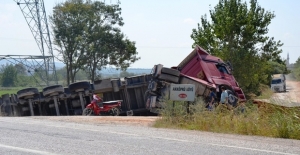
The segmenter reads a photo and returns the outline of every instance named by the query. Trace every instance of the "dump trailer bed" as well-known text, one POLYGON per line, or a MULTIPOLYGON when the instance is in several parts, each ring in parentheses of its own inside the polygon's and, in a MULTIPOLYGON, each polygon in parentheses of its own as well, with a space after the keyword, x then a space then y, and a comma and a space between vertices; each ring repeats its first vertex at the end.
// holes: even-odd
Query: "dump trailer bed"
POLYGON ((145 93, 147 89, 149 81, 151 80, 152 75, 150 74, 145 74, 147 75, 142 75, 129 77, 121 78, 108 79, 98 80, 94 82, 94 93, 97 94, 102 97, 104 101, 117 100, 121 100, 123 101, 121 106, 122 112, 126 114, 127 115, 132 115, 135 113, 141 113, 150 111, 146 109, 145 104, 145 93))

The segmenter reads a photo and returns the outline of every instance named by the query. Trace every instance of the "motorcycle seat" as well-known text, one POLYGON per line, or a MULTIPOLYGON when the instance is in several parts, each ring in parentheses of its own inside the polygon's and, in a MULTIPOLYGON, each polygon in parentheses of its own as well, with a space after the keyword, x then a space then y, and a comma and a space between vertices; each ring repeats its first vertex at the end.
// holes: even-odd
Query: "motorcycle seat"
POLYGON ((113 100, 115 101, 111 101, 101 102, 104 104, 114 104, 119 102, 123 102, 123 100, 113 100))

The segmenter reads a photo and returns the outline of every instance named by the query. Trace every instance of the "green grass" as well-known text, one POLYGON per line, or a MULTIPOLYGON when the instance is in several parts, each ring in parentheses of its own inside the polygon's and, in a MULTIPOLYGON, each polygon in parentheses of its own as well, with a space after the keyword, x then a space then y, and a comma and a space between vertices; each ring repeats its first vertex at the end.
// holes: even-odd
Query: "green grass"
POLYGON ((204 107, 202 101, 198 101, 198 103, 190 106, 191 113, 187 115, 186 108, 184 103, 177 103, 173 109, 172 103, 168 103, 165 108, 161 112, 161 118, 155 122, 154 127, 163 128, 170 128, 205 131, 211 132, 235 134, 248 135, 256 135, 260 136, 284 138, 296 139, 300 140, 300 108, 286 108, 270 104, 264 104, 259 107, 250 103, 242 104, 238 107, 232 110, 229 110, 225 107, 221 105, 217 107, 212 111, 207 111, 204 107), (244 112, 240 111, 244 108, 245 110, 244 112))
POLYGON ((260 90, 262 93, 258 96, 254 98, 258 99, 270 99, 274 93, 269 87, 270 86, 262 85, 260 86, 260 90))
MULTIPOLYGON (((0 87, 0 97, 5 94, 15 94, 20 90, 28 87, 0 87)), ((39 91, 43 90, 41 89, 43 88, 38 88, 39 91)))
POLYGON ((16 94, 17 92, 18 91, 23 88, 15 87, 1 87, 0 90, 0 97, 5 94, 16 94))

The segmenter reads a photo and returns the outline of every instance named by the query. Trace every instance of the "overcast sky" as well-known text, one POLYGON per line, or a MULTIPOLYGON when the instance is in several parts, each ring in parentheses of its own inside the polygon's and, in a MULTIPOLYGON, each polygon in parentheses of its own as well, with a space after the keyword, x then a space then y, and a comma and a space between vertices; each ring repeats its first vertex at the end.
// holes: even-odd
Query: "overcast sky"
MULTIPOLYGON (((175 66, 179 64, 183 58, 187 56, 192 51, 191 46, 194 42, 190 37, 193 28, 196 28, 200 20, 201 15, 208 14, 209 9, 209 5, 214 6, 218 3, 218 0, 121 0, 122 14, 125 24, 122 29, 129 39, 136 42, 137 49, 140 60, 131 65, 132 68, 152 68, 154 64, 160 63, 167 67, 175 66)), ((276 15, 269 27, 269 36, 275 37, 275 40, 280 40, 284 43, 282 57, 286 58, 288 52, 290 55, 290 62, 294 63, 300 55, 300 42, 297 36, 300 36, 300 0, 258 0, 260 5, 269 11, 274 11, 276 15)), ((37 55, 41 55, 36 43, 26 22, 17 4, 12 0, 1 0, 0 7, 0 55, 11 54, 21 55, 26 54, 37 55)), ((46 11, 48 15, 52 14, 52 9, 56 2, 60 2, 63 0, 44 0, 46 11)), ((110 3, 110 0, 105 1, 110 3)))

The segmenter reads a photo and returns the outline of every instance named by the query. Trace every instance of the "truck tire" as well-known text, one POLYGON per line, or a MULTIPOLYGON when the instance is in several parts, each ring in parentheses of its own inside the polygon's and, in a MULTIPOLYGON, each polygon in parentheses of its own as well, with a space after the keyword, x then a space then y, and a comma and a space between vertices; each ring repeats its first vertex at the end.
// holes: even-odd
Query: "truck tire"
POLYGON ((180 75, 180 71, 174 69, 168 68, 163 67, 161 71, 162 74, 167 74, 175 76, 179 77, 178 76, 180 75))
POLYGON ((26 89, 19 90, 17 93, 18 99, 23 99, 25 97, 30 96, 39 95, 39 92, 37 88, 24 88, 26 89))
POLYGON ((227 90, 228 96, 228 103, 234 107, 238 106, 237 105, 238 99, 234 93, 230 90, 227 90))
POLYGON ((110 115, 113 116, 119 116, 120 114, 120 110, 117 108, 112 108, 110 112, 110 115))
POLYGON ((78 82, 70 84, 69 86, 69 90, 72 92, 74 92, 79 89, 90 90, 91 88, 91 87, 90 83, 86 81, 81 81, 83 82, 78 82))
POLYGON ((52 94, 57 93, 57 95, 63 93, 64 93, 64 89, 62 85, 52 85, 54 86, 50 86, 43 89, 43 95, 46 97, 52 94))
POLYGON ((160 74, 158 78, 158 79, 163 80, 165 80, 169 82, 178 83, 179 79, 179 77, 174 76, 166 74, 160 74))

